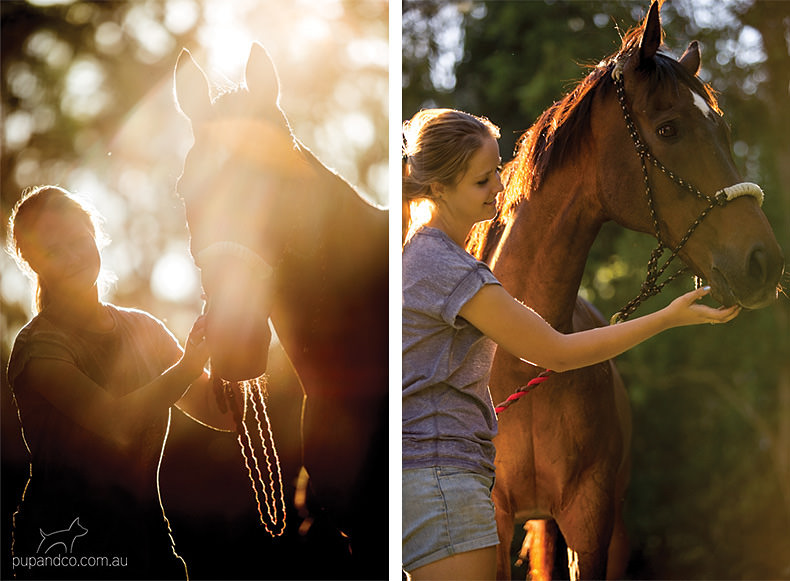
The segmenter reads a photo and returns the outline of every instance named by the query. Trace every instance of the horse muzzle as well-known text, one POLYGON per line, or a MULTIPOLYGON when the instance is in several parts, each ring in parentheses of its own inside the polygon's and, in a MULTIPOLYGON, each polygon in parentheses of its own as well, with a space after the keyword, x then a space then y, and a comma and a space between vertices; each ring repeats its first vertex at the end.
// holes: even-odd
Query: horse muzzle
POLYGON ((712 298, 725 306, 739 305, 744 308, 753 310, 770 306, 777 299, 780 280, 784 271, 784 257, 778 245, 767 247, 762 243, 756 243, 744 258, 742 264, 733 263, 731 259, 723 259, 714 261, 709 278, 712 298))
POLYGON ((255 378, 265 374, 268 362, 268 352, 272 337, 272 333, 266 315, 251 314, 247 316, 214 318, 209 311, 207 322, 206 339, 210 355, 211 373, 229 381, 242 381, 255 378))

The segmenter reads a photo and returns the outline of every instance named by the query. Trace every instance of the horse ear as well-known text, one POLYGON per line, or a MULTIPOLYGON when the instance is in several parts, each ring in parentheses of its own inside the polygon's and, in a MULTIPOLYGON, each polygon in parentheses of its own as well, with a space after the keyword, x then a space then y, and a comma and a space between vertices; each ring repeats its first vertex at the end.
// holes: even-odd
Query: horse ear
POLYGON ((699 43, 694 39, 689 45, 684 54, 680 57, 679 62, 687 71, 696 76, 699 70, 701 62, 701 53, 699 43))
POLYGON ((179 55, 174 72, 174 95, 177 107, 189 120, 197 120, 205 117, 210 109, 211 105, 209 81, 188 50, 184 48, 179 55))
POLYGON ((643 32, 639 50, 640 62, 650 60, 654 57, 662 43, 663 32, 661 25, 659 12, 662 0, 654 0, 651 6, 643 27, 643 32))
POLYGON ((275 67, 266 49, 259 42, 253 42, 248 59, 245 71, 245 82, 250 93, 255 94, 257 98, 263 98, 266 103, 277 104, 279 99, 279 79, 275 67))

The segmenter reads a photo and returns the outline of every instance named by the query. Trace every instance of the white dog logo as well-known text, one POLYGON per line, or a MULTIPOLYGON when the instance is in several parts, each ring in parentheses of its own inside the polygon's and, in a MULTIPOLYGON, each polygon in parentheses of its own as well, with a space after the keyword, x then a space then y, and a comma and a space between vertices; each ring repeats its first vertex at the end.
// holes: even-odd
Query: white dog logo
POLYGON ((73 520, 69 528, 52 532, 48 534, 40 529, 42 539, 36 553, 47 553, 54 547, 58 545, 62 545, 66 553, 72 553, 74 541, 78 538, 87 534, 88 530, 79 523, 79 516, 73 520))

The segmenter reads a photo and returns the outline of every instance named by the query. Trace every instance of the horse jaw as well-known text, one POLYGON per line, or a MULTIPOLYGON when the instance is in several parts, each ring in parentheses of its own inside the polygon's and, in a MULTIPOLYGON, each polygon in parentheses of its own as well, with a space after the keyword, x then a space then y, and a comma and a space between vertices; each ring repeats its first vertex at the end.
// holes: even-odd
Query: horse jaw
POLYGON ((248 301, 232 304, 222 304, 213 299, 207 312, 206 333, 206 341, 210 355, 211 373, 229 381, 242 381, 257 378, 266 372, 268 364, 268 354, 272 335, 267 316, 261 313, 250 314, 248 301))

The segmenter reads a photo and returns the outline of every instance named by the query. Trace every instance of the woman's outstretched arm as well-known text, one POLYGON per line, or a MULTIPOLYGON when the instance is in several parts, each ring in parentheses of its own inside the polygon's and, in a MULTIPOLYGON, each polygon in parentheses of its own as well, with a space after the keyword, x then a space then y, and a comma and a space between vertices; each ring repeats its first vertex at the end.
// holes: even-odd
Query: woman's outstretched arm
POLYGON ((568 334, 557 332, 535 312, 516 300, 499 285, 486 285, 471 298, 461 310, 459 314, 509 353, 533 364, 559 372, 583 367, 611 359, 649 338, 665 330, 676 327, 705 323, 721 323, 729 321, 739 313, 740 307, 718 308, 709 307, 696 302, 710 291, 707 287, 686 293, 661 310, 638 318, 614 325, 568 334))

